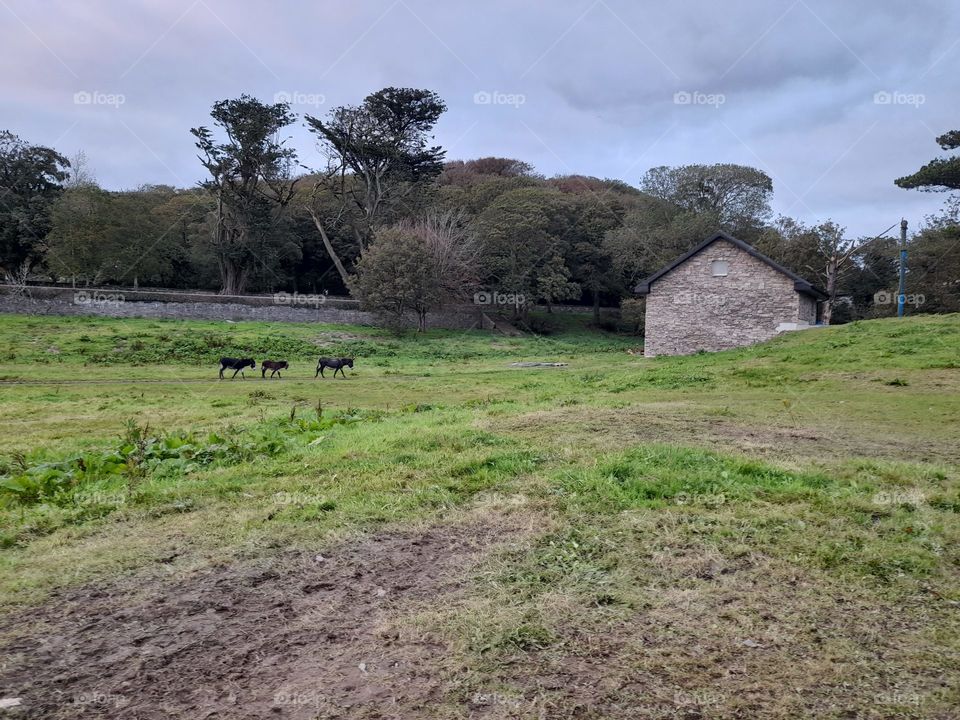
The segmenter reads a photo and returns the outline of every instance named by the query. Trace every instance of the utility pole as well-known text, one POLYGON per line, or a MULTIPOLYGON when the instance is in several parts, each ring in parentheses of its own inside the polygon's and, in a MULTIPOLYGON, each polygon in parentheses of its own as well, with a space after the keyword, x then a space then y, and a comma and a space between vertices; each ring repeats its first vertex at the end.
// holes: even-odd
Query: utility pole
POLYGON ((903 318, 905 302, 905 279, 907 256, 906 242, 907 240, 907 230, 908 224, 906 219, 902 219, 900 225, 899 281, 897 303, 897 316, 903 318))

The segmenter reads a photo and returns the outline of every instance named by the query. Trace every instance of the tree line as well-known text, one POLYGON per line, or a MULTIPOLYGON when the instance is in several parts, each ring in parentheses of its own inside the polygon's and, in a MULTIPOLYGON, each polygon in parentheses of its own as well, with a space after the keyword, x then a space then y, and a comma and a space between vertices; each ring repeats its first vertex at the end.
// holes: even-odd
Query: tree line
MULTIPOLYGON (((82 152, 69 160, 54 149, 31 144, 8 132, 0 132, 0 268, 7 282, 42 280, 88 285, 125 285, 211 289, 226 294, 279 291, 354 295, 371 309, 399 323, 414 318, 422 329, 428 312, 455 303, 507 298, 505 311, 523 318, 532 305, 592 304, 597 322, 601 306, 622 304, 624 319, 641 324, 643 302, 632 297, 633 285, 720 228, 738 237, 827 290, 826 318, 833 322, 893 314, 896 303, 884 301, 897 287, 898 250, 895 232, 874 238, 852 238, 833 220, 810 225, 771 213, 773 182, 763 170, 731 163, 650 168, 634 187, 622 181, 575 175, 545 177, 523 160, 497 157, 450 161, 431 134, 446 109, 443 99, 427 89, 384 88, 355 105, 335 107, 324 116, 301 118, 316 139, 316 151, 305 157, 291 147, 285 133, 300 120, 286 103, 265 103, 247 95, 214 103, 208 124, 191 128, 204 178, 195 188, 149 185, 121 192, 100 188, 82 152)), ((910 238, 909 291, 924 300, 907 311, 960 312, 960 214, 955 200, 910 238)), ((903 189, 960 190, 958 157, 934 159, 913 175, 895 180, 903 189)), ((960 130, 937 138, 944 151, 958 148, 960 130)))

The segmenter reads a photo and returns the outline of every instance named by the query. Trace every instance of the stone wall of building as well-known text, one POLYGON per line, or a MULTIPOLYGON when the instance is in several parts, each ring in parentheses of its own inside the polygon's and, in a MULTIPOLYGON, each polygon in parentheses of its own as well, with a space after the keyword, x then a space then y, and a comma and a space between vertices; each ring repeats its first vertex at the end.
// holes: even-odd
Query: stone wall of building
POLYGON ((817 322, 817 301, 808 295, 799 294, 799 321, 814 324, 817 322))
POLYGON ((720 239, 652 283, 646 304, 645 356, 689 354, 700 350, 715 351, 761 342, 777 335, 780 323, 801 323, 801 296, 794 288, 793 280, 729 242, 720 239), (713 261, 725 261, 728 266, 727 276, 713 276, 713 261))

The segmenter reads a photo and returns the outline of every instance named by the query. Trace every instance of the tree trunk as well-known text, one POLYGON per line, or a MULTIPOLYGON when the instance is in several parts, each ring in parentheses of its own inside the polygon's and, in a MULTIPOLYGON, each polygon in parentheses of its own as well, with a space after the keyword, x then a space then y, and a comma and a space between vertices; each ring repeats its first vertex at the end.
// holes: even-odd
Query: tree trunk
POLYGON ((837 253, 833 253, 829 259, 826 270, 827 279, 826 286, 826 290, 827 298, 824 302, 822 318, 823 324, 829 325, 831 321, 833 305, 835 300, 837 275, 839 260, 837 253))
POLYGON ((593 292, 593 317, 595 325, 599 325, 600 321, 600 296, 598 290, 594 289, 593 292))
POLYGON ((248 273, 247 269, 239 266, 229 259, 224 258, 220 263, 221 271, 221 295, 240 295, 244 294, 248 273))
POLYGON ((321 236, 325 248, 332 260, 345 286, 349 290, 349 275, 346 270, 338 255, 334 249, 324 229, 321 221, 319 217, 312 209, 307 209, 310 215, 321 236))

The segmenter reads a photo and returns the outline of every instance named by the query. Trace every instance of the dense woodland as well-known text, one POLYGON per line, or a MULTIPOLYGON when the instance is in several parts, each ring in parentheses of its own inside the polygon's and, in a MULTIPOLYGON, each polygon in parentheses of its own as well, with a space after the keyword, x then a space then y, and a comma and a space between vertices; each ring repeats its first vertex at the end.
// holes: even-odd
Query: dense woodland
MULTIPOLYGON (((521 159, 490 157, 468 160, 449 160, 430 134, 446 108, 441 98, 427 90, 388 88, 369 95, 359 105, 334 108, 324 118, 294 115, 286 104, 266 104, 247 96, 215 103, 207 125, 191 128, 205 180, 191 188, 150 185, 118 192, 100 188, 84 154, 69 158, 6 132, 0 133, 0 270, 8 283, 50 281, 76 284, 208 289, 230 294, 280 291, 354 296, 386 316, 418 314, 489 291, 511 298, 510 312, 523 315, 532 304, 578 303, 595 307, 623 305, 624 318, 641 326, 642 302, 631 299, 635 283, 720 228, 734 234, 828 291, 831 322, 894 314, 895 302, 874 302, 886 291, 896 293, 899 225, 877 238, 848 238, 839 218, 811 226, 771 214, 772 179, 759 169, 729 164, 650 168, 634 186, 622 181, 574 175, 546 178, 521 159), (300 153, 285 141, 285 129, 302 121, 316 137, 316 147, 300 153)), ((908 292, 924 299, 907 305, 907 312, 960 312, 960 227, 956 200, 910 236, 908 292)), ((958 190, 960 157, 938 158, 897 183, 906 190, 958 190)), ((937 138, 944 151, 958 148, 960 130, 937 138)))

